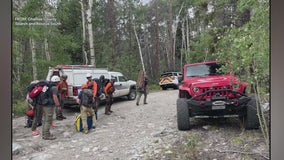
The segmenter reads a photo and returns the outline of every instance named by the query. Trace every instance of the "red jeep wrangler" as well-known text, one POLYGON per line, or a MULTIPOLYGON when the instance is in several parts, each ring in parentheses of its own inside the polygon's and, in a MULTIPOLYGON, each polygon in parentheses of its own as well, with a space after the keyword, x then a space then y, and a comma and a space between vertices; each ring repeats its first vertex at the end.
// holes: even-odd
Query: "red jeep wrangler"
POLYGON ((179 88, 179 97, 177 100, 177 124, 179 130, 190 130, 190 118, 209 118, 232 117, 240 117, 243 121, 245 129, 257 129, 259 126, 259 122, 257 114, 256 101, 255 96, 247 96, 245 92, 247 84, 246 82, 242 82, 236 77, 231 74, 220 74, 217 70, 222 66, 214 61, 209 62, 204 62, 200 63, 188 64, 184 65, 183 72, 183 79, 182 84, 179 88))

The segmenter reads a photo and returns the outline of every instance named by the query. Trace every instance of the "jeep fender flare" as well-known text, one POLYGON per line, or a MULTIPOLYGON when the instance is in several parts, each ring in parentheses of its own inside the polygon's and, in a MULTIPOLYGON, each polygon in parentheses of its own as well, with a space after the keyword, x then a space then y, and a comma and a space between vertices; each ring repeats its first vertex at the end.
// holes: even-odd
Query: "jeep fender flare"
POLYGON ((187 90, 179 89, 179 95, 178 93, 179 98, 185 98, 190 99, 191 97, 191 95, 190 95, 188 90, 186 89, 187 90))

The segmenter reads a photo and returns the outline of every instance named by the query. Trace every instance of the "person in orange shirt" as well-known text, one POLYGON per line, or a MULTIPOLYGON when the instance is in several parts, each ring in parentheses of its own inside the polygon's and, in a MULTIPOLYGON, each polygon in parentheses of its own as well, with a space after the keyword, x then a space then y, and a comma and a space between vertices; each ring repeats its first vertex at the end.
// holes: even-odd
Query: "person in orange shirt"
POLYGON ((92 89, 93 93, 93 97, 94 99, 92 107, 94 109, 96 116, 97 119, 97 108, 96 104, 97 96, 97 89, 98 87, 96 81, 92 79, 92 75, 89 73, 87 73, 86 78, 87 78, 87 82, 86 83, 89 89, 92 89))
POLYGON ((57 86, 58 88, 58 90, 60 95, 59 99, 60 97, 60 106, 61 106, 60 108, 56 108, 56 119, 58 120, 62 120, 67 118, 64 116, 63 115, 62 108, 64 107, 66 99, 67 98, 69 93, 68 89, 68 85, 66 81, 68 77, 68 76, 64 74, 60 77, 60 81, 57 86))
POLYGON ((110 81, 106 82, 106 87, 104 88, 104 92, 106 96, 106 102, 105 113, 106 115, 110 115, 113 111, 111 110, 111 106, 113 102, 113 93, 115 90, 114 85, 115 79, 111 79, 110 81))

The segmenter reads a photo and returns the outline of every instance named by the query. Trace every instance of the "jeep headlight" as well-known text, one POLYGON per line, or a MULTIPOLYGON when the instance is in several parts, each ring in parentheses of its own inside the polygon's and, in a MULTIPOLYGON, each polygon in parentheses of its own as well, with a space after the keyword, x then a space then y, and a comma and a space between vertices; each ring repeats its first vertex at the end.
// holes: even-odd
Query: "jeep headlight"
POLYGON ((233 89, 234 90, 235 90, 239 89, 240 85, 238 84, 234 84, 232 85, 233 89))
POLYGON ((198 87, 194 87, 193 90, 193 92, 198 92, 199 90, 199 88, 198 87))

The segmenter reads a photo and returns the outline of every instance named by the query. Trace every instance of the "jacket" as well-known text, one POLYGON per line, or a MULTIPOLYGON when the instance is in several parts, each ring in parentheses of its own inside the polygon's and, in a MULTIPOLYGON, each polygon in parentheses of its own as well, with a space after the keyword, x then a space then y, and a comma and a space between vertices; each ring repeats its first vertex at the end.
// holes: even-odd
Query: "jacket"
POLYGON ((97 83, 96 82, 92 80, 93 81, 87 81, 87 83, 86 83, 88 87, 92 87, 90 89, 94 90, 93 91, 93 97, 96 98, 97 92, 97 83))
POLYGON ((68 85, 66 81, 62 80, 61 80, 58 85, 58 90, 60 94, 60 97, 63 98, 70 96, 69 95, 68 85))
POLYGON ((106 87, 104 88, 104 92, 107 96, 108 95, 113 93, 115 89, 112 82, 108 82, 106 85, 106 87))

